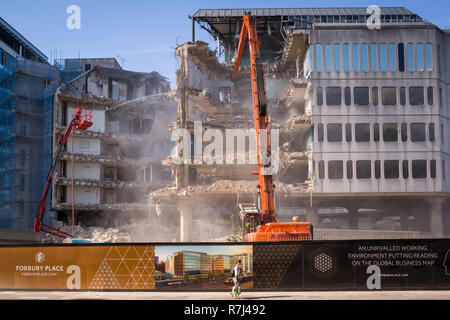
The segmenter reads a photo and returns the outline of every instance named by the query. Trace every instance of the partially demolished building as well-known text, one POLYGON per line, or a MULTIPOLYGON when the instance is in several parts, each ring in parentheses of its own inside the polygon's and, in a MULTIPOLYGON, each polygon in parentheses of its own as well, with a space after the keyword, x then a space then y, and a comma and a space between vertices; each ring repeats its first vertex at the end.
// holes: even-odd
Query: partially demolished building
POLYGON ((275 177, 277 212, 280 220, 287 220, 295 215, 314 224, 316 228, 419 231, 440 234, 449 231, 448 200, 450 188, 447 130, 448 126, 446 84, 448 67, 444 59, 449 49, 448 32, 422 20, 418 15, 405 8, 381 8, 381 29, 368 28, 366 8, 322 8, 318 9, 223 9, 198 10, 193 16, 192 40, 176 48, 179 65, 176 90, 178 105, 176 122, 172 127, 179 142, 177 153, 165 160, 174 170, 174 187, 154 191, 149 197, 159 206, 176 203, 180 209, 180 241, 207 240, 197 236, 205 230, 197 222, 208 217, 237 216, 239 203, 256 201, 256 178, 251 173, 257 166, 253 164, 228 161, 218 164, 205 161, 205 149, 214 156, 226 151, 211 147, 217 137, 227 137, 226 129, 253 129, 248 54, 245 50, 237 82, 233 82, 231 78, 243 14, 249 11, 257 18, 262 59, 265 63, 265 75, 271 127, 279 130, 279 169, 275 177), (212 52, 204 42, 195 40, 195 24, 210 33, 217 42, 217 49, 212 52), (203 158, 195 151, 203 150, 203 158))
POLYGON ((56 214, 55 220, 71 223, 73 215, 75 224, 87 226, 113 226, 148 216, 147 194, 155 189, 170 184, 171 180, 170 167, 166 167, 160 163, 170 152, 170 133, 167 128, 171 120, 176 117, 176 103, 166 95, 170 88, 168 81, 156 72, 146 73, 123 70, 114 58, 110 59, 68 59, 64 65, 72 79, 66 82, 57 90, 54 100, 53 146, 55 150, 77 107, 87 109, 93 125, 86 131, 74 130, 66 145, 58 165, 52 196, 52 209, 56 214), (77 77, 73 71, 82 70, 77 77))

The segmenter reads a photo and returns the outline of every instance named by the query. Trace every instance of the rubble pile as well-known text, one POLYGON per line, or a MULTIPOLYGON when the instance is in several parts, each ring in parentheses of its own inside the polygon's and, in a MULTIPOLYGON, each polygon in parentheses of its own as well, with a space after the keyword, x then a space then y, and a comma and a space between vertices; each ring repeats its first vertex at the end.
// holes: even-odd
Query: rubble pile
MULTIPOLYGON (((103 227, 84 227, 79 225, 75 225, 73 235, 72 233, 72 225, 63 224, 62 226, 58 226, 57 228, 67 233, 71 234, 76 238, 86 239, 92 242, 109 242, 116 243, 139 242, 171 242, 175 241, 174 236, 178 232, 177 228, 170 228, 159 225, 151 224, 130 224, 117 227, 101 228, 103 227)), ((61 243, 63 239, 57 237, 50 234, 43 233, 43 243, 61 243)))
MULTIPOLYGON (((248 193, 257 191, 257 181, 239 180, 218 180, 211 184, 189 186, 185 188, 178 190, 175 188, 171 188, 159 189, 152 194, 179 193, 210 193, 218 192, 227 193, 248 193)), ((307 190, 307 183, 299 183, 291 184, 279 182, 275 183, 275 187, 278 191, 291 192, 299 192, 307 190)))

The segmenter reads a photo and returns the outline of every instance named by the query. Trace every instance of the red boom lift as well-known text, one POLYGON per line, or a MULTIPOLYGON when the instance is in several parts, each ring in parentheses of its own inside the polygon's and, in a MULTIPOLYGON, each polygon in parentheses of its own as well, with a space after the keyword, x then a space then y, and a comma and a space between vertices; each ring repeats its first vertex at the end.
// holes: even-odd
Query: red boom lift
POLYGON ((243 233, 246 241, 285 241, 308 240, 312 239, 312 225, 308 222, 291 222, 281 223, 277 221, 274 199, 274 190, 275 188, 272 175, 264 174, 264 167, 270 167, 270 163, 263 163, 263 156, 261 153, 262 148, 260 136, 260 130, 265 128, 267 136, 265 139, 267 142, 267 157, 271 157, 271 151, 270 130, 267 109, 267 104, 264 80, 263 67, 260 57, 260 51, 259 47, 262 43, 258 40, 257 33, 257 19, 248 12, 243 18, 243 22, 236 56, 233 80, 237 79, 240 64, 247 37, 248 39, 251 69, 251 85, 257 148, 257 172, 251 172, 258 175, 258 204, 240 204, 242 225, 243 233))
POLYGON ((74 128, 80 130, 85 130, 91 126, 92 126, 91 117, 92 119, 91 112, 85 114, 83 119, 83 108, 77 108, 73 117, 70 123, 66 129, 64 136, 60 139, 57 150, 52 160, 52 163, 47 177, 47 181, 37 214, 34 223, 34 232, 38 232, 42 231, 56 236, 61 238, 74 237, 69 234, 58 229, 52 227, 43 223, 42 219, 46 209, 46 203, 47 197, 58 161, 62 153, 64 146, 66 143, 71 132, 74 128))

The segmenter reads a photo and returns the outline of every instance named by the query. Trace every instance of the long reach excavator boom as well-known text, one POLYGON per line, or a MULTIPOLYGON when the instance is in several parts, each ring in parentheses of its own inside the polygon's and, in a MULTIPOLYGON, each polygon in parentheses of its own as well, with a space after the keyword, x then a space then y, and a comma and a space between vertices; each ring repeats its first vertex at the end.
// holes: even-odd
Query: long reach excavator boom
POLYGON ((253 106, 254 121, 256 134, 257 152, 257 172, 252 173, 258 175, 258 203, 256 206, 251 204, 240 204, 241 211, 240 215, 242 223, 242 230, 247 241, 286 241, 307 240, 312 239, 312 227, 311 223, 305 222, 295 222, 279 223, 277 220, 274 198, 275 186, 273 182, 273 176, 270 170, 271 164, 271 139, 264 76, 263 65, 260 56, 260 47, 261 43, 258 39, 257 32, 257 19, 248 12, 243 18, 243 22, 238 45, 233 76, 233 80, 236 81, 238 74, 241 60, 247 40, 248 39, 251 70, 251 86, 253 106))

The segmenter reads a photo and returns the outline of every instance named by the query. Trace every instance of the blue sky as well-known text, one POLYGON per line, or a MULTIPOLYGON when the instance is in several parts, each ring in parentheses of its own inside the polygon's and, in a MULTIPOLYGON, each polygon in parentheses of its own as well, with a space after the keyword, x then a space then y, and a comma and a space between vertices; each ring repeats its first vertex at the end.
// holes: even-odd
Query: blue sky
MULTIPOLYGON (((450 1, 446 0, 425 1, 421 0, 401 1, 385 1, 379 0, 365 1, 347 0, 285 1, 249 0, 205 1, 196 0, 184 1, 167 0, 163 1, 145 0, 131 0, 127 1, 111 0, 41 0, 37 1, 27 0, 16 0, 2 3, 0 16, 10 24, 50 58, 57 51, 58 58, 89 57, 114 57, 118 55, 128 60, 124 62, 124 69, 146 72, 157 71, 170 79, 173 88, 175 79, 176 61, 173 48, 178 44, 191 40, 191 20, 187 18, 201 8, 308 7, 366 7, 373 4, 381 6, 404 6, 442 28, 450 28, 450 1), (66 8, 73 3, 81 8, 81 30, 70 30, 66 28, 66 8)), ((195 38, 212 43, 211 36, 197 26, 195 38)), ((117 60, 122 64, 122 59, 117 60)))

